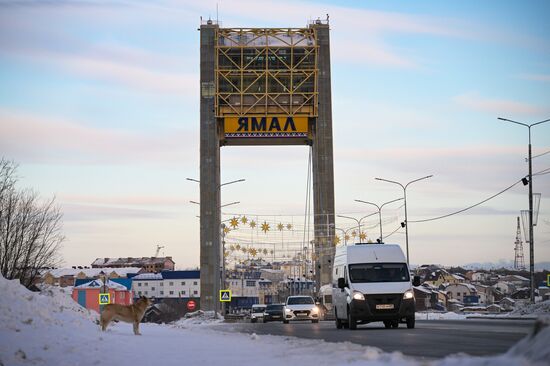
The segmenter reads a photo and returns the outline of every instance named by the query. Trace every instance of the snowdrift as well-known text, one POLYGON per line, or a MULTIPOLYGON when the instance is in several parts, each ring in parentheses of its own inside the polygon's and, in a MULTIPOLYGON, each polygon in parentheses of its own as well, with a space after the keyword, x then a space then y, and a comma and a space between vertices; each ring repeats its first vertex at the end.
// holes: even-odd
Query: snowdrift
POLYGON ((0 277, 0 365, 89 365, 114 364, 118 366, 160 364, 164 366, 175 365, 219 364, 228 365, 259 363, 263 366, 287 364, 313 365, 409 365, 452 366, 475 365, 494 366, 523 365, 547 365, 550 358, 550 322, 546 319, 541 319, 531 334, 513 347, 505 354, 494 357, 474 357, 459 355, 433 361, 419 360, 405 356, 398 352, 387 353, 375 348, 349 343, 330 343, 297 338, 221 332, 210 327, 221 322, 209 314, 198 312, 193 316, 170 325, 142 324, 140 329, 144 335, 140 337, 133 335, 131 325, 124 323, 115 324, 106 332, 101 332, 97 323, 97 314, 82 308, 70 298, 69 291, 57 288, 46 288, 40 293, 32 293, 15 281, 9 281, 0 277))

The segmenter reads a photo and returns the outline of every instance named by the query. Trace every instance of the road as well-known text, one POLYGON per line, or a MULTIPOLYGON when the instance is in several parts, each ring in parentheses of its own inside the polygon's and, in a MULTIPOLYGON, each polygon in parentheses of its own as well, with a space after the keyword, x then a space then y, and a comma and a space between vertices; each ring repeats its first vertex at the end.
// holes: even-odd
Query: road
POLYGON ((528 333, 533 326, 534 320, 487 320, 483 319, 453 320, 417 320, 415 329, 407 329, 403 323, 398 329, 385 329, 382 323, 372 323, 365 325, 360 325, 356 331, 336 329, 333 322, 321 322, 317 324, 298 322, 288 324, 276 323, 239 323, 225 324, 218 329, 248 333, 279 335, 313 339, 321 339, 328 342, 350 342, 367 346, 377 347, 387 352, 399 351, 406 355, 432 359, 462 352, 468 354, 476 356, 492 355, 505 352, 514 344, 528 333))

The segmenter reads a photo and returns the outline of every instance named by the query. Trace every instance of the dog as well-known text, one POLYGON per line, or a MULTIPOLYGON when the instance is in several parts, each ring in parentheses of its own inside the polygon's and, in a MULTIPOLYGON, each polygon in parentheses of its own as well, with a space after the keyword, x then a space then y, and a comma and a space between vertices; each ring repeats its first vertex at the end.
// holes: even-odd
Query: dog
POLYGON ((130 305, 109 304, 105 305, 100 317, 100 323, 102 331, 105 331, 110 322, 114 320, 118 320, 130 323, 133 323, 133 330, 135 335, 142 335, 139 331, 139 325, 144 315, 146 310, 151 304, 151 300, 144 296, 141 296, 134 304, 130 305))

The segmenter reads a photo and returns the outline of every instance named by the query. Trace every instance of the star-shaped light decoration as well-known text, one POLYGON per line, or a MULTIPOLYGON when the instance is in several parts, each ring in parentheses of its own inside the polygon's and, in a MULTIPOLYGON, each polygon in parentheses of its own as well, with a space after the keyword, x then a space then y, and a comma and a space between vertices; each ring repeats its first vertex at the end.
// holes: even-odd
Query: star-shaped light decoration
POLYGON ((266 232, 270 230, 270 226, 265 220, 264 222, 261 226, 262 231, 264 231, 264 233, 268 233, 266 232))
POLYGON ((274 251, 272 250, 270 250, 270 254, 273 255, 274 251))
POLYGON ((277 225, 277 229, 280 231, 282 231, 284 229, 284 225, 281 223, 280 223, 277 225))
POLYGON ((286 225, 287 230, 292 230, 292 223, 291 225, 290 223, 286 225))
POLYGON ((247 224, 248 220, 249 219, 245 216, 244 215, 241 219, 241 223, 243 224, 247 224))
POLYGON ((356 231, 354 229, 354 232, 353 230, 351 234, 354 239, 357 235, 356 231))
POLYGON ((229 256, 229 252, 227 251, 225 251, 224 254, 224 258, 227 258, 229 256))
POLYGON ((335 236, 333 242, 335 246, 339 244, 340 242, 340 238, 337 236, 335 236))
POLYGON ((361 232, 359 236, 359 237, 361 240, 365 240, 366 238, 366 234, 365 232, 361 232))
POLYGON ((239 251, 241 248, 240 244, 236 244, 235 246, 235 250, 239 251))
POLYGON ((347 233, 344 237, 345 241, 347 242, 350 238, 350 237, 347 233))
POLYGON ((223 230, 224 234, 228 234, 231 230, 229 227, 225 226, 224 226, 223 230))
POLYGON ((257 250, 255 248, 251 248, 249 251, 250 255, 253 257, 255 257, 257 254, 257 250))
POLYGON ((246 254, 248 251, 248 249, 247 248, 243 246, 242 248, 241 246, 241 251, 246 254))
POLYGON ((249 225, 250 225, 251 228, 255 228, 256 224, 257 223, 253 220, 252 220, 249 225))
POLYGON ((230 245, 229 249, 231 250, 229 251, 234 251, 235 250, 235 246, 234 245, 230 245))
POLYGON ((268 250, 267 249, 263 249, 263 251, 262 251, 264 255, 267 255, 268 254, 268 250))
POLYGON ((237 227, 238 227, 239 222, 237 218, 233 217, 230 221, 230 226, 235 229, 237 227))

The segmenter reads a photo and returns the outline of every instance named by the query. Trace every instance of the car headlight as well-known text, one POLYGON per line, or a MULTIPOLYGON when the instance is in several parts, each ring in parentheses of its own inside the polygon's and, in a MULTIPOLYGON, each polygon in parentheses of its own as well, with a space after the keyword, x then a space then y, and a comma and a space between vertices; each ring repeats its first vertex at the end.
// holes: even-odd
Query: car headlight
POLYGON ((405 292, 403 296, 403 299, 412 299, 414 298, 414 294, 412 290, 409 290, 405 292))
POLYGON ((359 292, 354 292, 353 295, 353 299, 356 300, 365 300, 365 298, 363 294, 359 292))
POLYGON ((285 308, 285 312, 289 313, 293 311, 292 310, 287 308, 285 308))
POLYGON ((312 308, 312 313, 316 313, 315 314, 319 312, 319 308, 316 306, 312 308))

